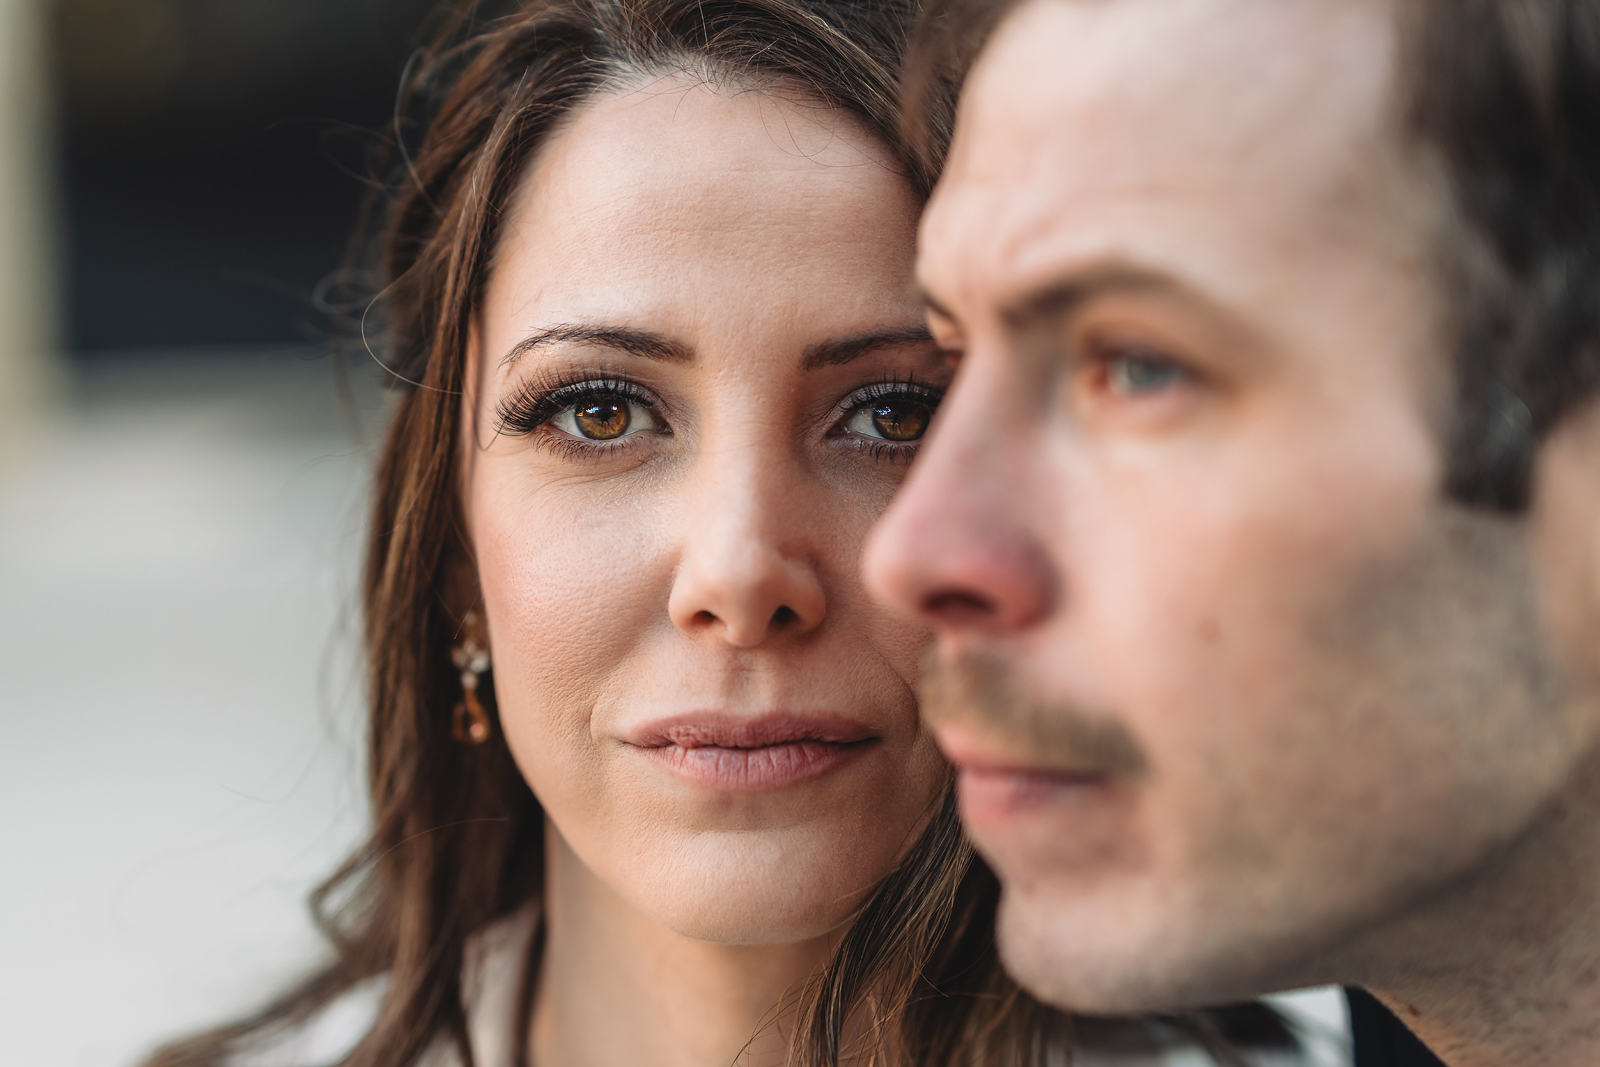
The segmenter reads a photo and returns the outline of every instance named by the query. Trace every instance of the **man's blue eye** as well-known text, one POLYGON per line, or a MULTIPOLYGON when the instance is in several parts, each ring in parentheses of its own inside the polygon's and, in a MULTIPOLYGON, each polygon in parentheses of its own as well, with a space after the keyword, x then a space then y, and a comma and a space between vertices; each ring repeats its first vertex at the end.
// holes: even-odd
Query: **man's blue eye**
POLYGON ((1167 359, 1154 355, 1124 354, 1111 359, 1108 367, 1109 385, 1113 391, 1127 395, 1143 394, 1170 388, 1180 383, 1185 378, 1185 371, 1178 365, 1167 359))

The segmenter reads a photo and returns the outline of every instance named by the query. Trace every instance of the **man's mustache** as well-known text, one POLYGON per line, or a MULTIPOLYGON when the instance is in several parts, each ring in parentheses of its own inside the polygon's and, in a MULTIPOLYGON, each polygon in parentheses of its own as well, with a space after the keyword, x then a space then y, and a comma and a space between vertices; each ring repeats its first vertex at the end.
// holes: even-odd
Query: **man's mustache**
POLYGON ((953 657, 941 657, 935 647, 924 656, 920 690, 923 715, 930 724, 968 723, 998 737, 1032 761, 1075 773, 1132 778, 1143 776, 1150 768, 1146 754, 1130 730, 1112 714, 1096 714, 1059 702, 1044 701, 1030 692, 1014 667, 1001 658, 981 652, 965 652, 953 657))

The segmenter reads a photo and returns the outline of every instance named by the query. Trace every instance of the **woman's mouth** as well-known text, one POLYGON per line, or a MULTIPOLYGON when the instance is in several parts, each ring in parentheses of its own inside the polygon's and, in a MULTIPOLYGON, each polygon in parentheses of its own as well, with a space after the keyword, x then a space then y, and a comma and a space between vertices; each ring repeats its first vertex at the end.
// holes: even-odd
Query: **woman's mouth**
POLYGON ((743 716, 720 713, 691 714, 653 721, 626 732, 622 739, 660 767, 697 784, 720 790, 753 791, 777 789, 814 779, 855 759, 879 739, 863 724, 838 715, 778 712, 757 716, 743 716))

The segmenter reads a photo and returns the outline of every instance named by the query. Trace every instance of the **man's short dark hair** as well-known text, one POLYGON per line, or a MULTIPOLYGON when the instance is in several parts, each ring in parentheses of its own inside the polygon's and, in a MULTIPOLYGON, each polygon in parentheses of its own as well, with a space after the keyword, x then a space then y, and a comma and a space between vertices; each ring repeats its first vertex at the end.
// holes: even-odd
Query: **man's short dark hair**
MULTIPOLYGON (((1458 399, 1450 432, 1446 492, 1468 506, 1515 513, 1528 505, 1535 452, 1552 429, 1600 390, 1600 0, 1394 0, 1403 36, 1401 74, 1406 128, 1416 145, 1435 159, 1446 183, 1457 223, 1438 242, 1438 271, 1455 362, 1458 399)), ((976 55, 999 22, 1022 0, 930 0, 919 22, 903 81, 905 133, 924 165, 936 172, 951 135, 956 95, 976 55)))

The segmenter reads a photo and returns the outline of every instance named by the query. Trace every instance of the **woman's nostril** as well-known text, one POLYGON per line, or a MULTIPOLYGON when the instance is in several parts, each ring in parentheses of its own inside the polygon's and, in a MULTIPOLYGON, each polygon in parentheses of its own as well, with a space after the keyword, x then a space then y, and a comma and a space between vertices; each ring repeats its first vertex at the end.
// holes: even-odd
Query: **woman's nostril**
POLYGON ((786 626, 798 621, 799 616, 795 611, 786 605, 778 607, 772 616, 771 625, 778 628, 786 626))

